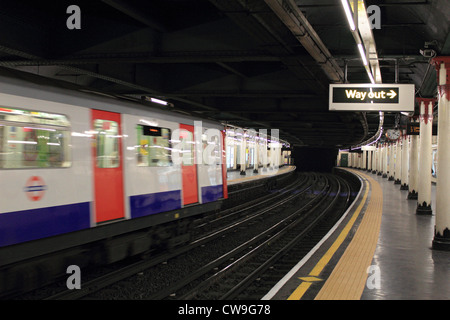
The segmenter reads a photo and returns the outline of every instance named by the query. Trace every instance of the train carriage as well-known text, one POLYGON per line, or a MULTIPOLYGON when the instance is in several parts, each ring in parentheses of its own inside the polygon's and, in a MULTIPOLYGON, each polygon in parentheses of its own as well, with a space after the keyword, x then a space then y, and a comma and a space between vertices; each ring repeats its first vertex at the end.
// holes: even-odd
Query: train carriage
MULTIPOLYGON (((95 227, 181 209, 172 215, 160 217, 151 223, 147 221, 143 226, 155 224, 213 209, 218 206, 200 208, 203 203, 217 201, 227 196, 223 184, 223 166, 216 163, 212 165, 195 163, 197 141, 206 144, 216 143, 215 152, 223 154, 223 125, 207 121, 202 121, 200 130, 215 129, 220 136, 208 141, 194 135, 194 118, 121 100, 59 88, 40 83, 43 78, 26 75, 32 82, 10 77, 6 71, 0 78, 0 185, 0 248, 95 227), (183 161, 176 163, 172 160, 174 151, 182 155, 183 161), (198 207, 193 210, 180 210, 188 206, 198 207)), ((43 252, 36 249, 35 256, 43 252)), ((199 155, 204 151, 200 145, 199 155)), ((113 230, 105 233, 113 235, 113 230)))
MULTIPOLYGON (((193 221, 204 214, 220 210, 223 200, 228 197, 227 182, 226 129, 223 124, 179 114, 147 102, 138 103, 119 97, 113 97, 71 84, 63 83, 14 70, 0 69, 0 270, 0 295, 15 290, 18 283, 35 285, 36 280, 57 276, 71 263, 81 266, 118 261, 128 256, 145 253, 156 248, 170 247, 189 241, 193 221)), ((258 152, 268 155, 281 152, 281 148, 270 151, 264 143, 258 152)), ((243 144, 248 148, 247 152, 256 152, 250 144, 243 144)))

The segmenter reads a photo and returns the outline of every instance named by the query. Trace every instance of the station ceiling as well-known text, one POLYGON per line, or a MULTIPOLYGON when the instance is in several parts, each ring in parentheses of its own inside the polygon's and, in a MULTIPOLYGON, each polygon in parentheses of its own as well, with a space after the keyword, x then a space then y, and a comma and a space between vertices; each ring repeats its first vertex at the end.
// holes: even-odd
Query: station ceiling
MULTIPOLYGON (((94 91, 140 100, 144 97, 153 97, 169 101, 174 112, 212 119, 237 126, 257 129, 279 129, 281 137, 295 146, 346 147, 357 144, 373 136, 379 128, 379 112, 328 112, 328 92, 330 83, 369 83, 340 0, 112 0, 42 1, 18 0, 0 2, 0 66, 24 71, 71 82, 94 91), (80 29, 69 29, 66 24, 72 15, 66 8, 75 3, 80 9, 80 29), (311 54, 311 43, 320 48, 319 55, 311 54), (309 31, 306 36, 298 34, 297 30, 309 31), (292 24, 294 14, 297 25, 292 24)), ((376 5, 380 8, 381 28, 372 30, 376 45, 383 83, 415 83, 417 97, 436 97, 436 73, 429 56, 420 54, 420 50, 433 50, 438 55, 450 55, 450 0, 365 0, 366 6, 376 5)), ((386 128, 393 127, 402 119, 398 113, 385 113, 384 124, 386 128)))

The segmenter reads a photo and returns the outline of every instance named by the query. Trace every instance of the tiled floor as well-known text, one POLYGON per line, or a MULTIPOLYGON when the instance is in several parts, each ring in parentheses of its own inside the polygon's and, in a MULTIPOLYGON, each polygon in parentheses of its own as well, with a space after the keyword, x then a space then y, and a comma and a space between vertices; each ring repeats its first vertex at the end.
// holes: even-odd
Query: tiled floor
POLYGON ((362 220, 353 238, 325 284, 315 299, 320 300, 340 299, 351 300, 360 299, 363 290, 366 284, 367 274, 367 267, 370 263, 374 254, 379 233, 382 215, 383 194, 380 185, 368 175, 363 175, 368 179, 371 186, 369 201, 362 220))
POLYGON ((400 191, 400 186, 379 176, 372 175, 373 179, 379 182, 383 192, 383 212, 380 233, 372 263, 378 266, 380 271, 380 289, 370 289, 366 287, 360 299, 450 299, 450 252, 433 250, 431 246, 434 235, 435 215, 435 193, 436 186, 432 185, 432 200, 433 215, 429 216, 416 215, 417 200, 406 200, 408 191, 400 191))

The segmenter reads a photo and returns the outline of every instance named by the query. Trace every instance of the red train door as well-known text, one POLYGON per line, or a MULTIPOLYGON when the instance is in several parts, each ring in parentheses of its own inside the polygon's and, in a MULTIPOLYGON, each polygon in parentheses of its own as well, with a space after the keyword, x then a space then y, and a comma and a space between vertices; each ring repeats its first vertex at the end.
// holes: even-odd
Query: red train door
POLYGON ((122 146, 121 119, 120 114, 116 113, 98 110, 93 109, 91 127, 94 134, 94 142, 92 148, 94 172, 94 204, 96 219, 97 223, 125 217, 124 216, 124 198, 123 175, 122 146))
POLYGON ((183 204, 185 205, 199 202, 198 201, 198 191, 197 172, 197 168, 195 160, 195 152, 194 126, 182 124, 180 124, 180 138, 183 142, 182 165, 182 177, 183 199, 183 204))

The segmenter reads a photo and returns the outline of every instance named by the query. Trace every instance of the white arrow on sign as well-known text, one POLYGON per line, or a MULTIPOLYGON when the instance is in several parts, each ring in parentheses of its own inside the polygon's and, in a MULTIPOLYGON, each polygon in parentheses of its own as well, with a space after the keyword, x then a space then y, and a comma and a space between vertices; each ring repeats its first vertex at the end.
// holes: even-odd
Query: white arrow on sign
POLYGON ((398 94, 393 90, 391 89, 389 93, 385 94, 391 98, 389 99, 392 99, 398 94))

